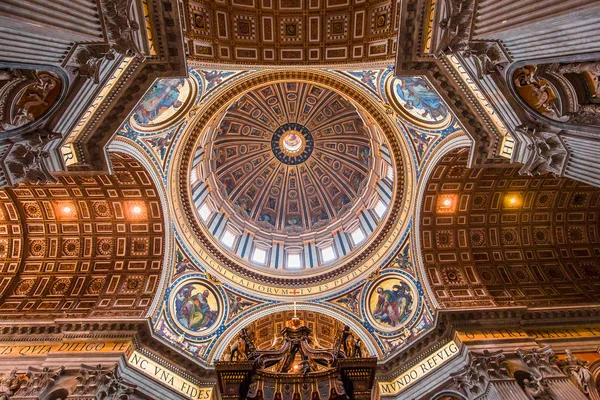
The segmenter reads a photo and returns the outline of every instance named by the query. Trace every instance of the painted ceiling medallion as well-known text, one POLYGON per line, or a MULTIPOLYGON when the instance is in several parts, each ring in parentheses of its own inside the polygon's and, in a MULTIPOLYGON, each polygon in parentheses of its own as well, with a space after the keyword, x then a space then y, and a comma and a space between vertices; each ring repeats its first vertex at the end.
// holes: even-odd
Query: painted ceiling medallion
POLYGON ((379 280, 370 290, 367 298, 368 304, 367 316, 374 326, 386 332, 396 332, 401 330, 412 318, 416 312, 418 307, 418 296, 416 288, 406 279, 399 276, 393 275, 379 280))
POLYGON ((214 287, 207 282, 201 279, 192 279, 190 280, 185 280, 178 284, 171 293, 170 306, 170 314, 178 328, 193 336, 203 336, 208 334, 218 327, 223 315, 223 306, 221 298, 214 287))
POLYGON ((386 93, 392 105, 397 112, 406 119, 419 126, 430 129, 438 129, 446 127, 452 120, 451 115, 439 96, 423 78, 410 76, 402 77, 389 77, 386 83, 386 93))
POLYGON ((180 78, 175 78, 171 79, 164 79, 158 80, 139 103, 132 113, 130 120, 130 124, 139 132, 155 132, 170 126, 185 115, 192 105, 198 90, 196 82, 192 79, 180 78))
POLYGON ((287 165, 298 165, 303 163, 309 158, 313 151, 314 147, 314 141, 312 136, 308 129, 302 125, 297 123, 287 123, 277 129, 271 140, 271 146, 273 153, 278 160, 287 165))

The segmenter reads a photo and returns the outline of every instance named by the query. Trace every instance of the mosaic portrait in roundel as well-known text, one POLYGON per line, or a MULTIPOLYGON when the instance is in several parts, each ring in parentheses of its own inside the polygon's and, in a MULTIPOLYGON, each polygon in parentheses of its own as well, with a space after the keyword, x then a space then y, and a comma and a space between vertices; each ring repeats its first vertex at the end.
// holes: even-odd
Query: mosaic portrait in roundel
POLYGON ((398 77, 393 80, 391 87, 394 98, 396 102, 403 110, 420 121, 427 123, 440 123, 445 121, 449 116, 448 111, 438 94, 428 85, 426 81, 418 77, 398 77))
POLYGON ((190 283, 181 287, 176 293, 174 297, 174 316, 180 326, 191 332, 201 332, 210 330, 218 321, 220 313, 220 308, 215 295, 212 289, 200 283, 190 283))
POLYGON ((379 327, 385 330, 395 330, 403 326, 410 318, 416 310, 418 299, 414 289, 403 279, 394 277, 383 280, 376 284, 370 293, 368 306, 368 311, 373 322, 379 327))
POLYGON ((174 79, 162 79, 157 82, 140 102, 134 111, 133 116, 133 120, 138 124, 142 126, 149 126, 159 124, 171 118, 183 107, 191 93, 190 84, 186 79, 180 78, 174 79))

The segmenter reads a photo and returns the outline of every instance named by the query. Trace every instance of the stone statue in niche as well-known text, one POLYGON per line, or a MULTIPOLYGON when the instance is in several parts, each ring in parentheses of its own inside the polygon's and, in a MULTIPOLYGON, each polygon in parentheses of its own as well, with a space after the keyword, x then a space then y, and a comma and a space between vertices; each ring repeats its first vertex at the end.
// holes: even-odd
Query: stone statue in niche
POLYGON ((574 356, 569 349, 565 350, 566 355, 563 360, 558 360, 558 365, 564 373, 568 376, 575 382, 582 392, 589 396, 590 392, 590 387, 591 375, 589 369, 589 361, 583 361, 574 356))
POLYGON ((537 67, 533 65, 526 65, 516 70, 513 76, 513 81, 517 92, 521 99, 539 113, 549 118, 559 121, 565 121, 568 117, 559 115, 556 103, 557 96, 554 90, 550 85, 548 81, 535 78, 537 67))

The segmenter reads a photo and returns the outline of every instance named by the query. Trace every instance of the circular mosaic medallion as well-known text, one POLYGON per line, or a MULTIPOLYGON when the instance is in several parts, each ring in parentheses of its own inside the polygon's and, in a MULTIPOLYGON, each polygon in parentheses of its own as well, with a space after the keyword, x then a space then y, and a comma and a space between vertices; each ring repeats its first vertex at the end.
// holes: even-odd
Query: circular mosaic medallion
POLYGON ((201 280, 187 280, 178 285, 172 293, 169 299, 171 315, 176 324, 183 330, 191 335, 202 336, 209 334, 217 328, 222 317, 224 308, 216 291, 210 284, 201 280))
POLYGON ((404 278, 397 276, 393 276, 378 281, 371 289, 367 298, 367 315, 374 326, 384 331, 396 331, 404 327, 409 320, 413 317, 418 307, 418 296, 416 288, 404 278))
POLYGON ((451 121, 451 115, 439 96, 424 79, 417 77, 390 77, 387 82, 387 94, 391 101, 391 104, 398 113, 410 121, 418 125, 426 128, 435 129, 446 127, 451 121))
POLYGON ((273 153, 278 160, 287 165, 297 165, 306 161, 312 153, 314 148, 314 141, 312 135, 307 128, 300 124, 296 123, 288 123, 279 127, 275 132, 271 140, 271 148, 273 153))
POLYGON ((177 120, 183 116, 192 107, 198 89, 195 80, 184 78, 171 78, 167 79, 160 79, 154 85, 146 94, 135 108, 131 116, 130 121, 131 126, 138 132, 153 132, 158 131, 172 125, 177 120))

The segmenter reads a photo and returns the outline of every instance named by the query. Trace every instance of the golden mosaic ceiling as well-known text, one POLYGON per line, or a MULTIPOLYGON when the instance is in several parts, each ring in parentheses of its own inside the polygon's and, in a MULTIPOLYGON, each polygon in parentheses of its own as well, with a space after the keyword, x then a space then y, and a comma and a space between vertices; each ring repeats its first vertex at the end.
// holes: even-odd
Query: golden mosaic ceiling
POLYGON ((301 63, 320 64, 358 63, 388 60, 395 55, 399 18, 400 2, 384 1, 375 2, 363 0, 218 0, 214 1, 187 1, 186 13, 184 26, 188 56, 192 61, 243 64, 255 64, 301 63))

